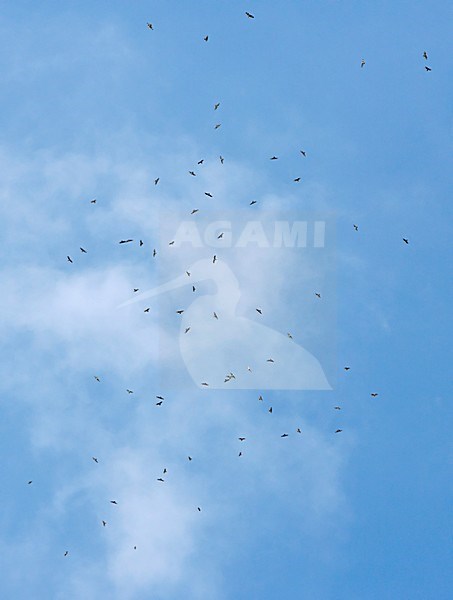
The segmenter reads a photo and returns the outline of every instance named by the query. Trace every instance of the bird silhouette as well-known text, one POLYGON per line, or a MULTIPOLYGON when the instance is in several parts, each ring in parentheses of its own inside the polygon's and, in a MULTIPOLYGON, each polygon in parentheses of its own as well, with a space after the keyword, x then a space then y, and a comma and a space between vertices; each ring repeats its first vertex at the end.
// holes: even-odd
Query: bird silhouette
POLYGON ((133 242, 133 239, 126 239, 128 240, 123 240, 119 241, 119 244, 124 244, 128 243, 133 242))
POLYGON ((69 551, 65 551, 64 556, 66 557, 69 553, 69 551))
POLYGON ((258 312, 261 316, 262 314, 262 310, 258 308, 256 308, 256 312, 258 312))
POLYGON ((306 156, 306 152, 304 150, 300 150, 300 152, 305 158, 306 156))
POLYGON ((403 238, 403 241, 407 244, 409 244, 409 240, 405 238, 403 238))
POLYGON ((99 377, 95 375, 94 377, 97 382, 100 382, 100 378, 99 377))
POLYGON ((213 198, 212 194, 208 192, 205 192, 204 194, 209 197, 212 198, 213 198))
POLYGON ((144 313, 149 313, 150 312, 150 308, 148 306, 145 310, 144 308, 144 313))
POLYGON ((202 159, 197 162, 198 165, 202 165, 204 163, 204 159, 202 159))
POLYGON ((255 18, 254 15, 246 11, 245 13, 246 15, 249 19, 253 19, 255 18))
POLYGON ((107 523, 106 521, 102 520, 102 525, 105 527, 107 523))
POLYGON ((285 433, 281 435, 281 438, 288 437, 289 434, 285 433))
POLYGON ((275 156, 273 156, 269 159, 273 161, 275 160, 278 160, 278 157, 274 155, 275 156))
POLYGON ((219 107, 220 106, 220 102, 216 103, 214 106, 214 110, 217 110, 219 107))
POLYGON ((218 129, 221 127, 221 123, 219 123, 215 125, 214 128, 215 129, 217 130, 218 129))
POLYGON ((430 67, 426 66, 425 65, 425 70, 428 72, 432 71, 432 69, 430 67))
POLYGON ((153 30, 153 25, 151 23, 147 22, 147 27, 151 30, 153 30))
POLYGON ((377 397, 378 395, 378 393, 371 393, 371 397, 377 397))
POLYGON ((193 171, 189 171, 189 173, 190 175, 195 177, 196 175, 197 174, 193 171))
POLYGON ((159 183, 160 179, 159 177, 154 180, 154 185, 157 185, 159 183))
POLYGON ((219 158, 222 165, 224 164, 224 157, 220 155, 219 158))
POLYGON ((423 58, 426 60, 428 60, 428 56, 426 51, 424 51, 423 54, 423 58))
POLYGON ((87 252, 84 248, 80 247, 80 251, 83 253, 87 253, 87 252))
POLYGON ((117 505, 118 504, 117 501, 114 500, 109 502, 112 504, 117 505))
POLYGON ((71 263, 73 263, 73 261, 70 256, 67 256, 67 261, 71 263))
POLYGON ((158 402, 157 401, 156 406, 161 406, 163 402, 162 400, 158 402))
POLYGON ((158 396, 157 394, 156 399, 161 400, 163 401, 164 399, 165 398, 159 395, 158 396))
POLYGON ((157 478, 157 481, 162 482, 164 482, 164 479, 162 478, 157 478))
POLYGON ((126 390, 128 394, 130 394, 134 393, 133 390, 128 389, 126 390))
POLYGON ((299 177, 296 178, 292 181, 296 182, 300 182, 301 178, 299 177))
POLYGON ((96 463, 98 463, 99 462, 97 458, 96 457, 92 457, 92 460, 96 463))
POLYGON ((209 36, 207 35, 203 38, 205 42, 208 42, 209 36))
POLYGON ((139 240, 139 245, 141 248, 144 244, 142 240, 139 240))
POLYGON ((342 429, 338 429, 334 432, 337 433, 339 433, 343 431, 342 429))
POLYGON ((273 410, 271 406, 268 411, 268 412, 272 414, 273 410))
POLYGON ((362 69, 365 65, 366 64, 364 59, 362 59, 361 63, 361 67, 362 69))
POLYGON ((92 199, 90 202, 90 203, 94 204, 98 201, 96 199, 92 199))

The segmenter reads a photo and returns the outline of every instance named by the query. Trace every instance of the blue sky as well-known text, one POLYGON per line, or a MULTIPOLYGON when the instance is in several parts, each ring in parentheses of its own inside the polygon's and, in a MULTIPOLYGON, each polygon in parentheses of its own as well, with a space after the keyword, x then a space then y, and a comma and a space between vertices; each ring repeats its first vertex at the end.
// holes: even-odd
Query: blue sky
POLYGON ((7 598, 213 599, 443 600, 451 589, 451 288, 451 25, 451 9, 446 2, 265 1, 126 2, 5 3, 0 19, 2 90, 0 96, 1 279, 1 436, 0 534, 1 596, 7 598), (310 289, 310 270, 273 253, 231 258, 243 286, 242 315, 256 320, 255 306, 263 306, 263 323, 280 331, 327 341, 333 391, 267 391, 262 405, 255 390, 198 390, 174 360, 178 326, 169 313, 193 297, 189 287, 149 303, 156 310, 145 319, 141 305, 117 310, 135 288, 147 289, 184 270, 186 257, 170 258, 162 240, 176 215, 207 207, 206 190, 215 194, 209 208, 213 215, 252 211, 265 220, 277 214, 319 216, 335 226, 334 260, 323 287, 323 314, 310 289), (327 315, 337 315, 331 336, 318 323, 327 315), (144 247, 117 245, 123 238, 144 239, 144 247), (158 393, 166 397, 163 407, 154 406, 158 393), (167 467, 165 484, 155 481, 167 467))

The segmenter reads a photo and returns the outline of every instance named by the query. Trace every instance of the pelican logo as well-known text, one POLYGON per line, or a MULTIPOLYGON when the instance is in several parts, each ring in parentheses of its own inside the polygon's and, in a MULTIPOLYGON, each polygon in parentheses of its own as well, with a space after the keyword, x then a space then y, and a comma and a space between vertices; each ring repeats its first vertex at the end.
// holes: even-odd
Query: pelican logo
POLYGON ((198 218, 196 222, 183 219, 176 223, 167 218, 161 232, 164 239, 154 260, 160 259, 161 284, 135 296, 120 306, 132 305, 147 300, 146 305, 165 331, 165 343, 172 345, 162 353, 161 377, 165 371, 163 383, 186 386, 188 376, 199 389, 314 390, 332 390, 325 367, 330 362, 325 350, 332 338, 330 312, 325 308, 332 297, 327 285, 329 260, 320 260, 320 254, 326 253, 326 220, 252 220, 204 219, 198 218), (161 299, 161 303, 147 301, 152 298, 161 299))

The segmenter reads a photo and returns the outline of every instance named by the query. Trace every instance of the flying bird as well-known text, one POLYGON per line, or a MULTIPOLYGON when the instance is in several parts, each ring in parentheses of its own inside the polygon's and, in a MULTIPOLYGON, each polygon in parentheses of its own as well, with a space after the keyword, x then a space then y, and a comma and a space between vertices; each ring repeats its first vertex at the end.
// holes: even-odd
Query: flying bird
POLYGON ((123 240, 119 241, 119 244, 124 244, 128 243, 133 242, 133 239, 126 239, 128 240, 123 240))
POLYGON ((84 248, 80 247, 80 251, 83 253, 87 253, 87 252, 84 248))
POLYGON ((157 185, 159 183, 160 179, 159 177, 154 180, 154 185, 157 185))
POLYGON ((175 240, 169 242, 170 247, 172 244, 173 246, 175 242, 173 241, 175 240))
POLYGON ((217 239, 222 239, 224 235, 224 234, 222 231, 217 237, 217 239))
POLYGON ((271 358, 270 358, 266 360, 268 361, 266 362, 269 362, 274 363, 275 361, 271 358))
POLYGON ((212 194, 208 192, 205 192, 204 194, 209 197, 212 198, 213 198, 212 194))
POLYGON ((319 298, 321 298, 321 294, 319 293, 315 293, 315 297, 316 296, 319 298))
POLYGON ((306 152, 304 150, 300 150, 300 152, 305 158, 306 156, 306 152))
POLYGON ((258 312, 261 316, 262 314, 262 310, 258 308, 256 308, 256 312, 258 312))
POLYGON ((200 513, 201 512, 201 508, 199 507, 197 507, 197 509, 200 513))
POLYGON ((242 442, 243 441, 247 438, 243 437, 239 437, 238 440, 242 442))
POLYGON ((71 263, 73 263, 73 261, 70 256, 67 256, 67 261, 71 263))
POLYGON ((289 339, 293 339, 293 336, 289 333, 287 333, 287 335, 289 339))
POLYGON ((358 226, 354 224, 353 226, 356 231, 358 231, 358 226))
POLYGON ((102 525, 105 527, 107 523, 106 521, 102 520, 102 525))
POLYGON ((201 385, 204 386, 208 386, 210 385, 206 382, 202 382, 201 385))
POLYGON ((144 313, 149 313, 150 312, 150 308, 149 307, 145 309, 144 308, 144 313))
POLYGON ((289 434, 285 433, 281 435, 281 438, 288 437, 288 435, 289 434))
POLYGON ((263 398, 261 394, 258 399, 259 401, 263 401, 263 398))
POLYGON ((184 310, 182 309, 178 310, 175 312, 180 315, 184 313, 184 310))
POLYGON ((96 199, 92 199, 90 202, 90 203, 94 204, 98 201, 96 199))
POLYGON ((142 247, 144 243, 143 242, 142 240, 139 240, 139 246, 142 247))
POLYGON ((193 209, 190 214, 192 215, 200 211, 198 210, 200 209, 193 209))
POLYGON ((245 13, 246 15, 249 19, 253 19, 255 18, 254 15, 246 11, 245 13))
POLYGON ((214 110, 217 110, 219 107, 220 106, 220 102, 216 103, 214 106, 214 110))
POLYGON ((341 410, 341 407, 339 406, 335 406, 334 409, 337 410, 341 410))
POLYGON ((202 159, 197 162, 198 165, 202 165, 204 163, 204 159, 202 159))
POLYGON ((164 479, 162 478, 157 478, 157 481, 162 482, 164 482, 164 479))
POLYGON ((147 27, 151 30, 153 30, 153 25, 151 23, 147 22, 147 27))
POLYGON ((157 253, 156 249, 153 249, 153 257, 155 257, 157 253))
POLYGON ((213 317, 218 320, 218 315, 215 313, 217 312, 213 312, 213 317))
POLYGON ((119 504, 116 502, 118 501, 112 500, 114 501, 111 501, 109 502, 115 505, 119 504))
POLYGON ((251 201, 249 205, 251 206, 252 205, 256 204, 257 202, 258 201, 255 200, 251 201))
POLYGON ((302 433, 300 428, 297 428, 296 432, 300 434, 302 433))
POLYGON ((403 238, 403 241, 407 244, 409 244, 409 240, 407 238, 403 238))
POLYGON ((128 394, 132 394, 134 392, 132 390, 128 389, 126 390, 128 394))
POLYGON ((156 406, 161 406, 163 402, 161 399, 160 401, 156 403, 156 406))
POLYGON ((241 457, 242 456, 242 452, 239 452, 238 456, 241 457))
POLYGON ((68 551, 65 551, 64 555, 65 557, 70 553, 68 551))
POLYGON ((98 464, 99 461, 98 460, 96 457, 92 457, 92 460, 96 463, 98 464))
POLYGON ((425 70, 428 72, 432 71, 432 69, 430 67, 426 66, 425 65, 425 70))
POLYGON ((192 286, 192 291, 195 292, 196 290, 195 286, 192 286))
POLYGON ((187 334, 190 330, 192 328, 188 327, 185 329, 185 333, 187 334))
POLYGON ((350 370, 350 367, 349 366, 345 366, 344 369, 346 371, 350 370))
POLYGON ((378 395, 378 393, 371 393, 371 397, 377 397, 378 395))
POLYGON ((221 127, 221 123, 217 124, 214 126, 214 130, 215 128, 216 130, 220 128, 221 127))
POLYGON ((278 160, 278 156, 277 158, 275 155, 271 157, 270 160, 278 160))
POLYGON ((271 406, 268 411, 268 412, 272 414, 273 411, 271 406))
POLYGON ((100 382, 100 378, 99 377, 95 375, 94 377, 97 382, 100 382))
POLYGON ((219 158, 222 165, 224 164, 224 157, 220 155, 219 158))
POLYGON ((164 397, 163 397, 159 395, 155 397, 157 398, 156 399, 160 400, 164 400, 164 397))
POLYGON ((203 38, 205 42, 208 42, 209 36, 207 35, 203 38))
POLYGON ((133 292, 135 293, 139 291, 139 288, 133 288, 133 292))
POLYGON ((334 432, 337 433, 339 433, 343 431, 342 429, 338 429, 334 432))
POLYGON ((364 59, 362 59, 361 64, 361 68, 363 68, 365 64, 366 64, 364 59))
POLYGON ((195 177, 196 175, 197 174, 193 171, 189 171, 189 173, 190 175, 195 177))
POLYGON ((29 480, 27 484, 30 485, 34 482, 31 480, 30 481, 29 480))
POLYGON ((213 258, 212 262, 213 262, 214 265, 217 259, 216 255, 214 255, 213 258))
POLYGON ((190 456, 188 456, 188 460, 191 461, 192 461, 192 457, 190 456))
POLYGON ((292 181, 296 182, 300 182, 301 178, 299 177, 296 178, 292 181))

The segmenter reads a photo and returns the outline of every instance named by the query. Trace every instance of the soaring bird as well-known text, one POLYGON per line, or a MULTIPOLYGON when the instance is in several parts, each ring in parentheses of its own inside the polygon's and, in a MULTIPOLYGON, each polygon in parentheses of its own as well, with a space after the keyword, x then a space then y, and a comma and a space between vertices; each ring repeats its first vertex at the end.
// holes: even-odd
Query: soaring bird
POLYGON ((213 262, 214 265, 217 259, 217 257, 215 254, 213 257, 212 263, 213 262))
POLYGON ((206 382, 202 382, 201 385, 206 387, 210 385, 206 382))
POLYGON ((193 209, 190 214, 192 215, 197 213, 198 211, 199 213, 199 209, 193 209))
POLYGON ((297 428, 296 432, 300 434, 302 433, 300 428, 297 428))
POLYGON ((105 527, 107 523, 106 521, 102 520, 102 525, 105 527))
POLYGON ((281 435, 281 438, 288 437, 288 435, 289 434, 285 433, 281 435))
POLYGON ((188 460, 191 461, 192 461, 192 457, 190 456, 188 456, 188 460))
POLYGON ((316 296, 319 298, 321 298, 321 294, 319 293, 315 293, 315 297, 316 296))
POLYGON ((133 288, 133 292, 135 293, 139 291, 139 288, 133 288))
POLYGON ((192 286, 192 291, 195 292, 196 290, 195 286, 192 286))
POLYGON ((278 160, 278 156, 277 158, 275 155, 271 157, 270 160, 278 160))
POLYGON ((68 551, 65 551, 64 555, 65 557, 70 553, 68 551))
POLYGON ((80 247, 80 251, 83 253, 87 253, 87 252, 84 248, 80 247))
POLYGON ((162 400, 163 402, 164 399, 165 398, 159 395, 158 395, 155 397, 159 400, 162 400))
POLYGON ((151 30, 153 30, 153 25, 151 23, 147 22, 147 27, 151 30))
POLYGON ((178 310, 175 312, 180 315, 184 313, 184 310, 182 309, 178 310))
POLYGON ((203 38, 205 42, 208 42, 209 36, 207 35, 203 38))
POLYGON ((296 182, 300 182, 301 178, 299 177, 296 178, 292 181, 296 182))
POLYGON ((251 206, 252 205, 256 204, 257 202, 258 201, 255 200, 251 201, 249 205, 251 206))
POLYGON ((100 378, 99 377, 95 375, 94 377, 97 382, 100 382, 100 378))
POLYGON ((272 414, 273 411, 271 406, 268 411, 268 412, 272 414))
POLYGON ((371 393, 371 397, 377 397, 378 395, 378 393, 371 393))
POLYGON ((213 312, 213 317, 218 320, 218 315, 215 313, 217 312, 213 312))
POLYGON ((205 192, 204 194, 209 197, 212 198, 213 198, 212 194, 208 192, 205 192))
POLYGON ((200 513, 201 512, 201 508, 199 507, 197 507, 197 509, 200 513))
POLYGON ((259 401, 263 401, 263 398, 261 394, 258 399, 259 401))
POLYGON ((30 485, 34 482, 31 480, 26 483, 29 485, 30 485))
POLYGON ((428 72, 432 71, 432 69, 430 67, 426 66, 425 65, 425 70, 428 72))
POLYGON ((243 437, 239 437, 238 440, 242 442, 243 441, 247 438, 243 437))
POLYGON ((70 256, 67 256, 67 261, 71 263, 73 263, 73 262, 70 256))
POLYGON ((153 249, 153 257, 155 257, 157 253, 156 249, 153 249))
POLYGON ((222 231, 217 237, 217 239, 222 239, 224 235, 224 234, 222 231))
POLYGON ((128 240, 123 240, 119 241, 119 244, 124 244, 128 243, 133 242, 133 239, 126 239, 128 240))
POLYGON ((90 203, 94 204, 98 201, 96 199, 92 199, 90 202, 90 203))
POLYGON ((190 330, 192 328, 188 327, 185 329, 185 334, 187 334, 190 330))
POLYGON ((358 232, 358 226, 354 224, 353 226, 356 232, 357 230, 358 232))
POLYGON ((275 362, 274 359, 270 358, 266 360, 268 361, 267 362, 275 363, 273 362, 275 362))
POLYGON ((216 130, 220 128, 221 127, 221 123, 217 124, 214 126, 214 130, 215 128, 216 130))
POLYGON ((260 308, 256 308, 256 312, 258 312, 261 316, 262 314, 262 310, 260 308))
POLYGON ((238 456, 241 457, 242 456, 242 452, 239 452, 238 456))
POLYGON ((175 241, 174 243, 174 240, 169 242, 169 246, 174 245, 175 241))
POLYGON ((167 473, 167 469, 165 467, 163 470, 163 474, 166 474, 167 473))
POLYGON ((161 406, 163 402, 161 399, 160 401, 156 403, 156 406, 161 406))
POLYGON ((350 367, 349 366, 345 366, 344 369, 346 371, 350 370, 350 367))
POLYGON ((202 159, 197 162, 198 165, 202 165, 204 163, 204 159, 202 159))
POLYGON ((111 501, 109 502, 115 505, 119 504, 116 502, 118 501, 112 500, 114 501, 111 501))
POLYGON ((99 462, 97 458, 96 457, 92 457, 92 460, 96 463, 98 463, 99 462))
POLYGON ((157 185, 159 183, 160 179, 159 177, 154 180, 154 185, 157 185))
POLYGON ((339 406, 335 406, 334 409, 337 410, 341 410, 341 407, 339 406))
POLYGON ((409 240, 407 238, 403 238, 403 241, 407 244, 409 244, 409 240))
POLYGON ((144 244, 142 240, 139 240, 139 245, 141 248, 144 244))
POLYGON ((423 54, 423 58, 426 60, 428 60, 428 56, 426 51, 424 51, 423 54))
POLYGON ((126 390, 128 394, 132 394, 133 392, 133 390, 128 389, 126 390))
POLYGON ((306 152, 304 150, 300 150, 300 152, 305 158, 306 156, 306 152))
POLYGON ((189 174, 192 176, 196 176, 196 173, 193 171, 189 171, 189 174))
POLYGON ((363 68, 365 64, 366 64, 364 59, 362 59, 361 64, 361 68, 363 68))
POLYGON ((337 433, 339 433, 343 431, 342 429, 338 429, 334 432, 337 433))
POLYGON ((144 308, 144 313, 149 313, 150 312, 150 308, 149 307, 145 309, 144 308))
POLYGON ((255 18, 254 15, 246 11, 245 13, 246 15, 249 19, 253 19, 255 18))
POLYGON ((162 482, 164 482, 164 479, 162 478, 157 478, 157 481, 162 482))
POLYGON ((224 157, 220 155, 219 158, 222 165, 224 164, 224 157))
POLYGON ((219 107, 220 106, 220 102, 216 103, 214 106, 214 110, 217 110, 219 107))
POLYGON ((287 335, 289 339, 293 339, 293 336, 289 333, 287 333, 287 335))

